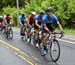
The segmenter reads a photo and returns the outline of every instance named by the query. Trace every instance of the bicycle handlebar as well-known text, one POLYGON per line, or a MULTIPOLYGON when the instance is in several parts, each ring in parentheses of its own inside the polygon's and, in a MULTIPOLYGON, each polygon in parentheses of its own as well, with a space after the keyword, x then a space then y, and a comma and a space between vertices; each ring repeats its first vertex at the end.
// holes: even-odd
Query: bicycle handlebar
POLYGON ((58 38, 62 38, 64 36, 64 32, 52 32, 49 34, 60 34, 62 35, 58 38))

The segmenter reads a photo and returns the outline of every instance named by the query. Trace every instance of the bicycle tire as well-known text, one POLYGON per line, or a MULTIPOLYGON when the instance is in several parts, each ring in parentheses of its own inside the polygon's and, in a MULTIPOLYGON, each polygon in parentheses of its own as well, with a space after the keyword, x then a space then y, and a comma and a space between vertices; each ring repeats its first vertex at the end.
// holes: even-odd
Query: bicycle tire
POLYGON ((28 43, 30 44, 31 42, 31 37, 30 35, 28 43))
POLYGON ((9 35, 7 35, 11 38, 9 39, 13 39, 13 30, 11 30, 13 29, 9 30, 9 35))
POLYGON ((53 62, 57 62, 60 56, 60 45, 58 41, 54 39, 53 42, 52 42, 51 41, 50 48, 50 57, 53 62), (58 51, 59 49, 58 55, 56 59, 53 58, 51 50, 52 50, 52 43, 54 42, 56 42, 56 43, 58 46, 58 51))

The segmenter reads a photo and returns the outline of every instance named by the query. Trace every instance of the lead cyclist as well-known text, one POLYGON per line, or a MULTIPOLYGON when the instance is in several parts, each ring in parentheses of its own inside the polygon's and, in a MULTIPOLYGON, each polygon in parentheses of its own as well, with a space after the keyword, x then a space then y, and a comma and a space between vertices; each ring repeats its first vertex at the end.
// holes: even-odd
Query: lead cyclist
POLYGON ((50 32, 55 32, 55 29, 53 25, 54 22, 57 24, 61 32, 63 31, 62 27, 56 15, 52 13, 54 12, 51 11, 53 11, 51 7, 48 7, 46 10, 46 15, 44 16, 42 20, 43 26, 43 30, 44 36, 42 41, 43 45, 43 50, 41 52, 42 55, 44 55, 48 54, 47 43, 48 37, 50 32))

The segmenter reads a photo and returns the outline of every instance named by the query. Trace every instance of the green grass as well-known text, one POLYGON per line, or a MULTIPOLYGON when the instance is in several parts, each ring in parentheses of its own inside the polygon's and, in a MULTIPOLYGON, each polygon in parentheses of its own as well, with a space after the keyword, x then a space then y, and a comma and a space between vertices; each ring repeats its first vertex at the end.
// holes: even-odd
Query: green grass
MULTIPOLYGON (((63 29, 65 33, 65 35, 71 36, 75 36, 75 29, 69 29, 65 28, 67 29, 63 29)), ((58 27, 56 30, 57 31, 59 31, 58 27)))

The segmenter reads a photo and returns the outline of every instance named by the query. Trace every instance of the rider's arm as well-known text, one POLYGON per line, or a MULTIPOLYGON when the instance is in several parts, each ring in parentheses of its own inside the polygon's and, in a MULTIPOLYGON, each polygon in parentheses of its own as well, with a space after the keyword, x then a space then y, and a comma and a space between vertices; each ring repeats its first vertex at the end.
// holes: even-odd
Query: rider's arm
POLYGON ((4 24, 7 24, 6 17, 6 15, 4 15, 4 24))
POLYGON ((63 30, 61 25, 57 17, 54 15, 54 20, 58 25, 61 32, 63 30))
POLYGON ((62 31, 63 30, 61 24, 59 23, 58 25, 60 30, 62 31))
POLYGON ((28 19, 26 15, 25 14, 25 17, 26 23, 28 19))
POLYGON ((29 27, 31 27, 30 22, 30 15, 28 18, 28 22, 27 23, 29 27))
POLYGON ((44 29, 49 32, 51 31, 47 28, 46 24, 42 24, 44 25, 44 29))
POLYGON ((39 27, 41 26, 38 24, 38 20, 35 20, 35 25, 39 27))
POLYGON ((21 26, 22 23, 21 22, 21 14, 18 18, 18 22, 21 26))
POLYGON ((39 27, 40 27, 39 23, 38 25, 39 15, 36 15, 35 18, 35 25, 39 27))
POLYGON ((13 22, 13 17, 11 15, 11 25, 13 25, 14 21, 13 22))

